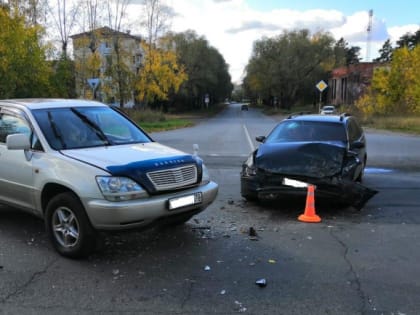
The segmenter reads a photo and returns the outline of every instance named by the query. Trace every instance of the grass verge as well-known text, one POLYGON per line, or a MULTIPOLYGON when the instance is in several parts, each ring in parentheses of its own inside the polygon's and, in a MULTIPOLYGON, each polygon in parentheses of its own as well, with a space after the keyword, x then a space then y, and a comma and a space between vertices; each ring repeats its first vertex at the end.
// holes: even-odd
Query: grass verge
POLYGON ((194 126, 197 119, 204 119, 212 117, 227 107, 225 104, 218 104, 212 106, 208 109, 197 110, 177 113, 172 113, 168 114, 163 112, 149 109, 125 109, 124 112, 147 132, 157 132, 189 127, 194 126))
POLYGON ((420 135, 420 116, 385 116, 387 117, 379 116, 367 118, 362 120, 362 125, 366 127, 377 129, 399 132, 407 133, 411 134, 420 135))

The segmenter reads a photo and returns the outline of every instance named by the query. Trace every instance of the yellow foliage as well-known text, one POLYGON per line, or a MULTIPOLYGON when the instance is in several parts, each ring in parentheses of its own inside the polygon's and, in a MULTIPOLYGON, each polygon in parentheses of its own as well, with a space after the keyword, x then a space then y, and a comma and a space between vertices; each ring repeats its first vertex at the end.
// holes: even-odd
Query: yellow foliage
POLYGON ((375 70, 370 87, 365 95, 357 102, 356 106, 364 113, 368 115, 377 114, 404 113, 408 114, 413 113, 420 113, 420 77, 417 72, 420 66, 420 45, 410 50, 406 47, 401 48, 394 51, 392 60, 390 64, 382 67, 375 70))
POLYGON ((188 79, 183 66, 179 65, 178 66, 176 53, 172 51, 153 48, 144 44, 144 50, 146 53, 143 66, 140 71, 136 85, 139 99, 145 102, 151 102, 157 100, 167 100, 170 92, 177 92, 184 81, 188 79))

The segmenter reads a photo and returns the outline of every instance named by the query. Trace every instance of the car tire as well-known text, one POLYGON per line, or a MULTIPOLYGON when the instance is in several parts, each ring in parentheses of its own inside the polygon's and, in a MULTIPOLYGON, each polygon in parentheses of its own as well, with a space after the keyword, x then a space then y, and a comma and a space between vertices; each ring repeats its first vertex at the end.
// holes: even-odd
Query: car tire
POLYGON ((94 249, 96 242, 96 234, 87 216, 84 208, 79 199, 73 193, 65 192, 57 195, 48 202, 45 215, 45 221, 46 231, 56 251, 63 256, 71 258, 80 258, 88 256, 94 249))

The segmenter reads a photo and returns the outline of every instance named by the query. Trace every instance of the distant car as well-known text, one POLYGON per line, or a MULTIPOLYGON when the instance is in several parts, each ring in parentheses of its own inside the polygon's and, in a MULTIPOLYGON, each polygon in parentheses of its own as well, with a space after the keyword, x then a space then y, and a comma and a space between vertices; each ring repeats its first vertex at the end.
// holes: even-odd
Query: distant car
POLYGON ((336 110, 335 106, 331 105, 325 105, 327 106, 323 106, 320 112, 320 114, 326 115, 330 115, 337 114, 337 110, 336 110))
POLYGON ((247 104, 243 104, 241 107, 241 110, 244 111, 248 111, 249 108, 247 104))
POLYGON ((373 194, 372 190, 357 183, 362 180, 367 160, 366 139, 363 131, 355 117, 343 115, 300 115, 290 117, 282 121, 266 136, 261 136, 256 138, 261 144, 248 158, 243 164, 241 174, 241 195, 248 200, 278 199, 306 194, 308 185, 316 185, 316 195, 352 203, 363 202, 373 194))
POLYGON ((33 99, 29 100, 0 100, 0 202, 24 210, 44 219, 46 231, 55 249, 63 256, 78 257, 89 255, 94 248, 97 230, 118 230, 138 228, 162 222, 172 225, 180 224, 202 211, 216 199, 219 185, 211 181, 203 161, 196 155, 188 154, 153 141, 146 133, 119 110, 98 102, 83 100, 33 99))

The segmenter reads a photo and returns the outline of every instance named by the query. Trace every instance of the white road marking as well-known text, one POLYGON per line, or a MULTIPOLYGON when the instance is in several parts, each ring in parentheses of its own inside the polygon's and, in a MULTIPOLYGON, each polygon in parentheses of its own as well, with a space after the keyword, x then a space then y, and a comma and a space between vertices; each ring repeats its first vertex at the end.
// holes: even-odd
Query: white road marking
POLYGON ((254 151, 255 149, 252 141, 247 128, 246 125, 243 124, 243 128, 245 133, 245 135, 247 139, 251 149, 251 151, 254 151))

